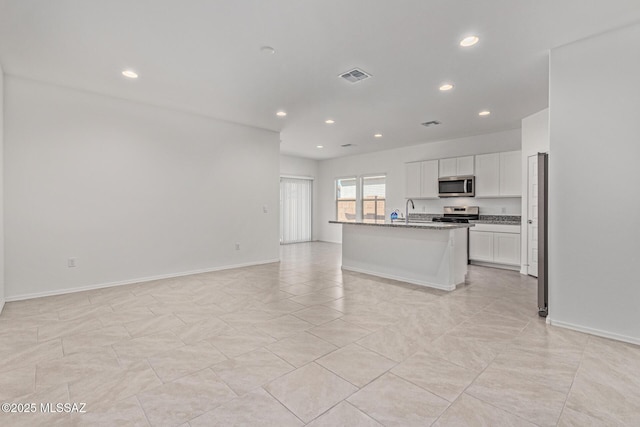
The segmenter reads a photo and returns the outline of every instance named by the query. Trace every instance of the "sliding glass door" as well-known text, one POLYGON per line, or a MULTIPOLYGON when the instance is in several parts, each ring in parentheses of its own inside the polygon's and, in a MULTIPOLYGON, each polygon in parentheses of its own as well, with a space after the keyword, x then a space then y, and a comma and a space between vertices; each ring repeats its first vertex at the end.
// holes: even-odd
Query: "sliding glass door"
POLYGON ((311 179, 297 178, 281 177, 280 182, 280 243, 283 244, 312 241, 312 232, 311 228, 312 220, 312 186, 313 182, 311 179))

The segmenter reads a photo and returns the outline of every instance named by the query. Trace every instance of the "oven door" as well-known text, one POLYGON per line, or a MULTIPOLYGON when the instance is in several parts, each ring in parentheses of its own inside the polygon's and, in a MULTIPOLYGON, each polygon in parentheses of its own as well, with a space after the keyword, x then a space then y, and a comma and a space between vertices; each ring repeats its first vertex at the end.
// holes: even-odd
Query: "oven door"
POLYGON ((474 197, 475 193, 474 176, 463 176, 461 177, 445 177, 439 179, 439 197, 474 197))

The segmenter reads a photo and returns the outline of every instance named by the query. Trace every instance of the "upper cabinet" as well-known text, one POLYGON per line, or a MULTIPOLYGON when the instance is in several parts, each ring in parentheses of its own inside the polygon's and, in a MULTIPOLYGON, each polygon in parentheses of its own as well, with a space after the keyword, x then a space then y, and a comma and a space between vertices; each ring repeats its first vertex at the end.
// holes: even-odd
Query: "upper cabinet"
POLYGON ((415 162, 411 163, 406 163, 406 175, 405 173, 406 180, 406 185, 405 198, 419 198, 421 195, 421 184, 422 180, 421 171, 421 162, 415 162))
POLYGON ((476 197, 494 197, 499 195, 500 177, 500 157, 499 153, 491 153, 493 154, 475 155, 475 175, 476 197))
POLYGON ((512 151, 497 153, 406 163, 405 198, 411 198, 422 199, 439 197, 438 184, 438 178, 454 176, 475 176, 475 197, 521 197, 521 151, 512 151))
POLYGON ((474 156, 464 156, 466 157, 461 157, 442 159, 439 160, 439 177, 461 176, 474 175, 474 156))
POLYGON ((430 160, 421 162, 422 166, 422 172, 421 195, 422 198, 438 198, 439 194, 438 183, 438 178, 439 160, 430 160))
POLYGON ((522 168, 521 151, 514 151, 510 152, 504 152, 500 153, 500 196, 508 196, 521 197, 522 193, 521 185, 522 173, 522 168))
POLYGON ((438 160, 428 160, 430 161, 415 162, 406 164, 406 189, 405 194, 407 198, 438 198, 438 160))
POLYGON ((475 175, 476 197, 521 197, 521 151, 506 152, 480 155, 475 156, 475 175))

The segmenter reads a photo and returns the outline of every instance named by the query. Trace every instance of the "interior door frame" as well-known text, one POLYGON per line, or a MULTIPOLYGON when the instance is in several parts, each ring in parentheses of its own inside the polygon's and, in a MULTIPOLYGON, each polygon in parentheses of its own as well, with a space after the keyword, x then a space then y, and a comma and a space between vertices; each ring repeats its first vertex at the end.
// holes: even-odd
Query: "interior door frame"
MULTIPOLYGON (((526 221, 525 225, 526 235, 526 250, 525 254, 526 258, 524 264, 526 268, 526 274, 532 277, 538 277, 537 275, 535 276, 531 275, 529 270, 530 266, 530 260, 529 255, 531 247, 530 230, 530 222, 528 222, 533 220, 530 216, 530 208, 531 198, 529 193, 529 189, 531 184, 530 179, 531 175, 530 164, 532 159, 538 159, 538 153, 527 156, 526 189, 527 200, 525 208, 526 214, 526 221)), ((538 190, 538 207, 539 205, 539 188, 538 190)), ((538 240, 538 250, 540 250, 539 246, 540 242, 538 240)), ((538 222, 540 219, 538 215, 538 222)))

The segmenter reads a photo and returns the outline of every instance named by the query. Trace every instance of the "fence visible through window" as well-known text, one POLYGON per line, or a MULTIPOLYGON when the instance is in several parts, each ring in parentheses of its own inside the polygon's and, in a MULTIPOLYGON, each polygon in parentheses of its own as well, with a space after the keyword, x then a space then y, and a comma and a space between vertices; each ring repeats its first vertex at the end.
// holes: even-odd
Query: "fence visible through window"
POLYGON ((336 179, 336 220, 339 221, 355 222, 356 218, 357 200, 357 180, 354 176, 353 178, 336 179))
POLYGON ((377 176, 368 176, 362 178, 362 216, 363 222, 373 223, 384 222, 385 216, 386 176, 382 175, 377 176))

